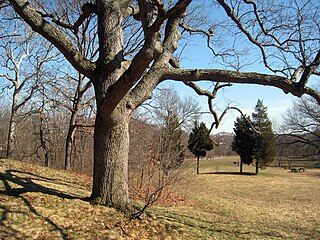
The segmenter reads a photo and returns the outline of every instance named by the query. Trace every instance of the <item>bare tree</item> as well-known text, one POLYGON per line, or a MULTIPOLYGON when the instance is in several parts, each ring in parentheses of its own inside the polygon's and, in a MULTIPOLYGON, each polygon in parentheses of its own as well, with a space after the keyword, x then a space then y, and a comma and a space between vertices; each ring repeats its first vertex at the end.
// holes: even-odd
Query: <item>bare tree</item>
POLYGON ((151 101, 145 106, 151 114, 151 119, 158 125, 164 125, 168 120, 172 114, 176 114, 179 120, 179 126, 185 130, 189 130, 193 123, 196 118, 200 116, 201 110, 199 104, 196 99, 189 96, 182 98, 179 96, 177 91, 171 86, 168 87, 156 89, 154 96, 151 101))
MULTIPOLYGON (((66 108, 70 113, 70 119, 66 138, 65 155, 65 164, 64 168, 67 170, 71 168, 73 143, 74 143, 75 132, 78 127, 92 127, 92 124, 86 123, 82 113, 87 110, 93 114, 94 97, 92 91, 88 91, 92 86, 91 82, 86 76, 71 69, 70 69, 60 78, 65 79, 69 79, 69 85, 75 85, 67 90, 63 88, 56 88, 56 90, 60 91, 63 98, 68 98, 63 102, 55 98, 55 102, 66 108)), ((73 41, 83 56, 92 61, 98 57, 96 57, 98 45, 97 33, 95 30, 96 24, 96 20, 90 10, 90 4, 84 5, 82 0, 76 0, 71 3, 64 1, 59 1, 61 5, 59 10, 69 24, 75 21, 76 35, 69 31, 66 32, 67 36, 73 41), (65 12, 72 12, 72 14, 68 14, 65 12), (76 18, 80 15, 79 19, 76 18)), ((94 116, 89 116, 90 118, 94 116)))
MULTIPOLYGON (((285 34, 289 40, 284 41, 280 38, 282 34, 270 36, 270 32, 275 31, 279 28, 276 22, 267 19, 271 16, 275 20, 273 8, 255 9, 259 5, 251 1, 241 1, 241 5, 218 0, 218 2, 236 26, 252 44, 260 49, 266 68, 272 63, 266 64, 268 55, 263 51, 270 44, 275 45, 275 49, 281 56, 286 48, 300 43, 304 47, 308 42, 311 51, 307 51, 302 47, 293 52, 287 52, 294 57, 298 53, 304 56, 300 65, 292 64, 293 73, 289 77, 285 71, 275 71, 271 74, 266 74, 215 69, 181 69, 174 63, 175 55, 182 33, 200 32, 195 29, 184 25, 190 15, 187 10, 192 0, 178 0, 169 5, 165 5, 159 0, 118 1, 104 0, 97 0, 93 3, 87 3, 82 6, 82 12, 75 22, 64 21, 68 13, 63 16, 57 16, 45 7, 41 8, 26 0, 8 0, 22 19, 28 23, 31 27, 58 48, 75 69, 88 78, 94 86, 97 112, 95 125, 94 144, 94 168, 93 185, 91 198, 97 202, 121 209, 127 209, 129 203, 128 190, 128 175, 127 171, 129 143, 128 125, 132 112, 145 101, 149 98, 155 88, 159 83, 169 79, 182 82, 199 93, 205 94, 210 102, 214 97, 214 92, 200 90, 195 81, 208 80, 219 83, 227 83, 256 84, 277 87, 288 93, 298 96, 305 94, 312 96, 320 103, 320 93, 307 86, 310 75, 319 73, 319 66, 320 52, 317 44, 311 44, 319 41, 319 34, 309 39, 308 32, 285 29, 294 33, 285 34), (97 30, 99 37, 99 45, 97 59, 93 61, 88 60, 77 47, 71 38, 66 35, 65 31, 70 31, 77 35, 80 26, 86 18, 93 15, 97 17, 97 30), (142 44, 138 46, 129 59, 125 59, 124 45, 132 35, 124 35, 123 22, 132 17, 141 25, 143 37, 142 44), (244 11, 254 17, 252 23, 241 17, 244 11), (270 41, 266 45, 256 39, 253 33, 258 33, 261 38, 270 41), (267 12, 271 14, 258 17, 262 13, 267 12), (245 9, 239 13, 238 9, 245 9)), ((298 30, 301 25, 299 15, 295 14, 298 30)), ((319 26, 318 17, 314 17, 311 24, 319 26)), ((281 28, 286 26, 287 19, 281 18, 282 23, 281 28)), ((213 34, 202 31, 210 39, 213 34)), ((288 62, 289 58, 284 55, 284 63, 288 62)), ((290 10, 295 11, 301 8, 297 2, 297 8, 290 10)), ((211 112, 215 113, 213 106, 211 103, 211 112)), ((319 28, 314 28, 315 32, 319 32, 319 28)), ((221 118, 217 118, 217 126, 221 118)))
POLYGON ((169 174, 170 170, 173 170, 183 162, 184 156, 184 148, 182 144, 182 140, 183 134, 182 130, 189 131, 193 123, 200 115, 200 107, 196 99, 189 97, 181 98, 172 86, 167 88, 160 88, 156 90, 153 98, 148 103, 144 105, 146 111, 150 113, 149 120, 158 130, 158 146, 157 157, 160 163, 159 165, 161 169, 159 173, 163 172, 166 177, 169 174))
POLYGON ((283 133, 281 135, 291 136, 286 139, 290 140, 285 144, 292 144, 296 146, 294 150, 298 153, 297 155, 302 157, 305 156, 316 156, 320 154, 320 110, 319 106, 315 100, 311 98, 306 97, 302 97, 302 98, 295 100, 292 108, 287 110, 283 117, 284 117, 284 122, 282 126, 283 133), (308 149, 305 147, 308 146, 308 149))
MULTIPOLYGON (((1 39, 0 46, 1 54, 0 59, 0 63, 6 73, 0 73, 0 78, 4 78, 8 83, 6 86, 10 89, 12 93, 11 114, 9 123, 9 127, 7 143, 7 150, 6 157, 10 159, 13 155, 13 152, 15 148, 16 134, 16 130, 19 119, 19 110, 26 106, 36 91, 40 80, 40 76, 45 64, 53 58, 54 58, 54 54, 51 52, 52 48, 50 45, 39 44, 36 40, 36 34, 24 26, 24 24, 13 22, 13 29, 2 26, 2 32, 7 32, 12 36, 1 39), (20 32, 20 35, 13 36, 13 32, 20 32)), ((24 115, 27 114, 25 110, 24 115)))
POLYGON ((47 97, 52 103, 55 109, 62 108, 68 112, 69 121, 68 128, 66 136, 65 145, 65 149, 64 170, 70 170, 71 166, 73 153, 72 152, 76 128, 81 127, 93 127, 92 120, 94 117, 94 97, 92 91, 88 91, 92 87, 91 82, 86 79, 84 75, 76 73, 72 69, 66 68, 69 70, 63 72, 58 70, 57 77, 52 81, 47 83, 47 88, 49 89, 49 93, 47 93, 47 97), (65 86, 69 86, 66 89, 65 86))

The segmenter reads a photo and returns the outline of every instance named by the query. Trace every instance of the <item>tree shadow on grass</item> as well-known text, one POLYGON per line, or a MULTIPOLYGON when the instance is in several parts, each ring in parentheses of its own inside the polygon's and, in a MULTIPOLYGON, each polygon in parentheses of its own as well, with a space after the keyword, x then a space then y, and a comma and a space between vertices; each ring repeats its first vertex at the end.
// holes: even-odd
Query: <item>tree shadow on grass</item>
POLYGON ((202 174, 207 175, 205 174, 211 175, 209 174, 216 175, 232 175, 247 176, 253 176, 257 175, 255 173, 247 172, 239 173, 241 172, 208 172, 204 173, 199 173, 202 174))
MULTIPOLYGON (((52 179, 45 177, 40 176, 33 173, 14 170, 7 170, 0 173, 0 178, 2 182, 5 189, 0 191, 0 195, 12 196, 22 200, 23 204, 28 207, 29 211, 37 217, 43 220, 51 226, 54 231, 57 231, 63 240, 71 239, 66 232, 66 230, 59 226, 53 221, 49 218, 40 214, 32 205, 22 194, 27 193, 33 192, 37 193, 41 193, 62 198, 71 199, 79 199, 79 197, 71 195, 55 189, 46 187, 34 181, 40 181, 52 183, 56 183, 56 179, 52 179), (18 175, 23 173, 23 177, 18 175), (15 185, 15 187, 11 187, 11 185, 15 185)), ((24 234, 16 230, 6 222, 9 213, 13 213, 18 214, 23 212, 16 211, 9 208, 5 206, 0 206, 1 213, 0 220, 0 227, 4 227, 6 231, 3 236, 20 237, 24 234)), ((57 183, 61 185, 61 182, 57 183)), ((64 185, 68 185, 67 183, 64 185)))

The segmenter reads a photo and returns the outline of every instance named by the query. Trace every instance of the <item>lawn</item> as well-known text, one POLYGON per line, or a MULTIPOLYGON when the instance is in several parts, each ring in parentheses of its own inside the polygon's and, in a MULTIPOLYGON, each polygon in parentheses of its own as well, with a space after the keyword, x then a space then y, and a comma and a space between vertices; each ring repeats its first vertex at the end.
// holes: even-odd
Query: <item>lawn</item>
POLYGON ((251 174, 254 170, 253 166, 245 167, 244 171, 249 174, 241 175, 237 174, 238 167, 232 164, 236 158, 223 158, 207 161, 201 161, 200 174, 195 175, 195 161, 187 160, 180 173, 180 179, 171 187, 180 200, 154 206, 149 209, 146 216, 141 220, 130 220, 121 213, 110 208, 98 205, 92 205, 82 198, 90 196, 90 178, 63 171, 53 170, 5 159, 0 160, 0 239, 320 239, 320 169, 308 169, 304 172, 298 173, 291 173, 281 168, 269 168, 263 171, 257 176, 251 174))

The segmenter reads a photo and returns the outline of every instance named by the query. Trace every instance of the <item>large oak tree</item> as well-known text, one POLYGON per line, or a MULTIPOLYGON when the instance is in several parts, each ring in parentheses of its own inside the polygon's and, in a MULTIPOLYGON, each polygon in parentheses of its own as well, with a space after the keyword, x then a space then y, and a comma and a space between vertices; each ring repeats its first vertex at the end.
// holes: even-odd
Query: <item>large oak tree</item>
POLYGON ((221 119, 214 110, 212 102, 218 90, 226 83, 258 84, 277 87, 288 93, 298 96, 305 94, 312 96, 320 103, 320 93, 306 86, 311 74, 319 74, 320 52, 318 46, 319 41, 313 37, 309 39, 304 38, 301 27, 303 22, 297 14, 297 23, 291 33, 285 21, 294 19, 282 18, 278 13, 276 17, 268 12, 268 6, 259 9, 260 5, 248 0, 229 3, 223 0, 213 1, 219 4, 236 27, 237 31, 244 35, 246 39, 258 49, 262 55, 264 65, 274 73, 270 75, 251 72, 243 72, 215 69, 180 69, 174 58, 182 33, 201 33, 207 37, 209 47, 213 49, 211 43, 212 32, 199 30, 188 26, 188 8, 192 1, 188 0, 169 1, 165 6, 161 0, 139 0, 135 1, 123 0, 101 0, 91 1, 82 6, 82 13, 76 21, 70 22, 66 16, 73 11, 65 11, 63 16, 56 16, 54 12, 50 13, 50 8, 41 7, 33 1, 21 0, 8 0, 21 18, 29 24, 31 28, 53 44, 65 57, 75 69, 88 78, 94 86, 97 112, 95 125, 94 144, 94 168, 93 185, 91 198, 98 202, 122 209, 126 209, 129 203, 128 192, 127 164, 129 143, 128 127, 130 116, 135 109, 151 96, 153 90, 161 82, 169 79, 182 82, 193 89, 199 94, 208 97, 209 107, 214 116, 215 121, 213 125, 218 126, 221 119), (87 60, 64 31, 71 31, 76 35, 83 20, 93 15, 97 18, 96 29, 99 39, 98 57, 93 61, 87 60), (280 56, 284 56, 286 67, 279 71, 272 68, 268 61, 269 56, 266 48, 270 48, 280 56), (130 53, 130 60, 125 59, 125 49, 128 42, 132 42, 137 33, 142 36, 130 53), (141 27, 141 31, 126 31, 123 26, 129 19, 135 19, 141 27), (209 80, 216 83, 213 91, 202 90, 195 82, 202 80, 209 80), (300 61, 289 69, 288 55, 292 55, 300 61), (306 45, 312 46, 312 51, 304 51, 306 45), (278 30, 285 26, 286 35, 278 30), (249 14, 239 11, 243 8, 249 14), (247 17, 252 17, 250 22, 247 17))

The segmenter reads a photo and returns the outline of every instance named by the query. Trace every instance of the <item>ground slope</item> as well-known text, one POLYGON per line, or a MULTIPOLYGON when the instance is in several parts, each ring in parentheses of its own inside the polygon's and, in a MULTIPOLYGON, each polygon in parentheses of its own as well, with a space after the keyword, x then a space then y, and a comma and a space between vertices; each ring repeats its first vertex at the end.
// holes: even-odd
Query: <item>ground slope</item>
POLYGON ((98 205, 92 205, 83 199, 90 195, 91 184, 88 178, 67 172, 49 169, 16 161, 1 159, 0 164, 0 239, 320 239, 320 170, 310 169, 303 173, 291 173, 281 168, 271 168, 264 171, 258 176, 236 174, 237 167, 232 165, 234 159, 227 159, 203 162, 200 170, 202 174, 197 175, 192 172, 193 164, 185 166, 185 170, 179 183, 175 185, 176 190, 188 200, 177 204, 153 206, 148 212, 148 216, 141 220, 129 220, 122 214, 113 209, 98 205))

